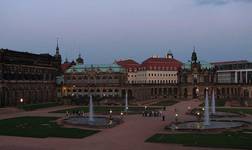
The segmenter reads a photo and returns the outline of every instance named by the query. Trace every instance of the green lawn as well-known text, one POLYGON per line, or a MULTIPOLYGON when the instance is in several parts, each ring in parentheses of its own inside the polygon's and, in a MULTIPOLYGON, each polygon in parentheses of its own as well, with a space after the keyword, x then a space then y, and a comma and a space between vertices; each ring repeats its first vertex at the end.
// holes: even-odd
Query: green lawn
POLYGON ((2 120, 0 120, 0 135, 15 136, 28 137, 43 138, 52 137, 73 138, 83 138, 89 136, 98 132, 99 131, 90 130, 86 130, 74 128, 65 128, 55 123, 54 121, 58 118, 54 117, 17 117, 19 118, 14 118, 2 120))
POLYGON ((31 104, 27 104, 19 105, 18 108, 28 111, 34 110, 42 108, 53 107, 60 105, 59 103, 55 102, 47 102, 49 103, 45 103, 31 104))
POLYGON ((188 133, 174 134, 157 134, 153 136, 146 140, 146 142, 166 143, 183 144, 181 145, 190 146, 209 147, 231 148, 233 148, 252 149, 252 141, 251 143, 252 138, 252 134, 248 134, 237 132, 230 133, 232 132, 228 133, 210 134, 192 134, 188 133))
POLYGON ((242 109, 244 108, 240 109, 242 108, 217 108, 217 111, 226 112, 234 113, 247 114, 252 114, 252 109, 246 108, 242 109))
MULTIPOLYGON (((218 107, 222 107, 225 106, 226 100, 224 99, 218 99, 215 101, 215 105, 218 107)), ((202 107, 206 106, 204 104, 204 102, 198 106, 202 107)), ((209 99, 209 106, 211 106, 211 99, 209 99)))
POLYGON ((170 100, 166 101, 161 101, 157 103, 151 105, 154 106, 169 106, 173 105, 177 103, 178 102, 173 100, 170 100))
MULTIPOLYGON (((119 113, 125 109, 124 107, 112 106, 95 106, 94 108, 94 112, 97 113, 109 113, 110 108, 111 109, 113 113, 119 113)), ((83 106, 85 107, 80 107, 69 109, 60 110, 51 112, 49 113, 66 113, 67 110, 70 113, 74 111, 77 112, 79 111, 84 112, 89 112, 89 110, 88 106, 83 106)), ((145 108, 143 107, 129 107, 128 112, 129 113, 135 114, 140 113, 145 110, 145 108)), ((147 109, 150 110, 157 110, 162 108, 160 107, 148 107, 147 109)))

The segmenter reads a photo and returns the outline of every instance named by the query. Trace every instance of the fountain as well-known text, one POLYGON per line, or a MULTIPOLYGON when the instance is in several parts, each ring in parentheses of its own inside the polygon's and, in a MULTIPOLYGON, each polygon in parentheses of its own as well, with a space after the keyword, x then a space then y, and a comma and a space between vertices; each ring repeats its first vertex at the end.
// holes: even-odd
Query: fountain
MULTIPOLYGON (((176 124, 172 124, 167 127, 170 129, 174 129, 182 131, 184 130, 186 131, 190 130, 191 131, 197 130, 195 131, 202 130, 210 130, 223 129, 225 130, 233 128, 238 128, 249 125, 250 123, 245 121, 239 120, 229 119, 230 117, 230 113, 220 112, 215 112, 215 97, 214 92, 213 90, 212 97, 212 104, 211 106, 213 115, 210 117, 215 117, 221 115, 225 116, 225 120, 211 120, 211 123, 210 121, 209 110, 208 93, 208 89, 206 89, 205 103, 204 110, 204 115, 203 122, 199 121, 201 120, 195 121, 188 121, 176 124)), ((240 119, 240 116, 231 116, 234 117, 239 117, 240 119)), ((198 115, 200 115, 200 112, 198 112, 198 115)))
POLYGON ((206 90, 205 102, 204 117, 204 125, 206 126, 210 125, 209 113, 209 109, 208 94, 208 87, 206 90))
POLYGON ((216 108, 215 103, 215 97, 214 88, 212 91, 212 103, 211 101, 212 114, 215 114, 216 113, 216 109, 215 106, 216 108))
POLYGON ((94 116, 93 104, 93 100, 92 95, 90 95, 89 100, 89 109, 88 116, 83 116, 79 115, 71 116, 64 120, 64 121, 66 124, 77 125, 85 126, 93 128, 102 128, 111 127, 115 126, 115 125, 120 123, 120 119, 115 117, 99 116, 94 116))
POLYGON ((128 93, 126 91, 125 100, 125 112, 129 111, 128 110, 128 93))
POLYGON ((92 122, 94 121, 94 117, 93 106, 93 102, 92 95, 90 95, 89 104, 89 121, 92 122))

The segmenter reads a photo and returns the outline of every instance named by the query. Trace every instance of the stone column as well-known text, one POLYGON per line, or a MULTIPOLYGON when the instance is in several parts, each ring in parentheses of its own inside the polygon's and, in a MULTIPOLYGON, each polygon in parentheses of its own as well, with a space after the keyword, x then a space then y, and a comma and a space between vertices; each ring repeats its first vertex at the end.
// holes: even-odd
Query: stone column
POLYGON ((246 85, 248 82, 248 71, 246 71, 246 85))
POLYGON ((235 70, 235 83, 239 82, 237 80, 237 72, 235 70))
POLYGON ((242 71, 240 71, 240 83, 242 83, 243 82, 242 71))

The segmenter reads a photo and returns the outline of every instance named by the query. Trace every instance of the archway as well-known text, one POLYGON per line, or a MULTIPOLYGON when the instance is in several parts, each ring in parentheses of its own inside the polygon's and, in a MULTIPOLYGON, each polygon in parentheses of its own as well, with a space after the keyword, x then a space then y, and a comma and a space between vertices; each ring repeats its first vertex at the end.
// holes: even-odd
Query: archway
POLYGON ((128 89, 128 97, 131 98, 133 96, 132 91, 131 89, 128 89))
POLYGON ((187 92, 187 88, 185 88, 184 91, 184 98, 187 98, 188 94, 187 92))

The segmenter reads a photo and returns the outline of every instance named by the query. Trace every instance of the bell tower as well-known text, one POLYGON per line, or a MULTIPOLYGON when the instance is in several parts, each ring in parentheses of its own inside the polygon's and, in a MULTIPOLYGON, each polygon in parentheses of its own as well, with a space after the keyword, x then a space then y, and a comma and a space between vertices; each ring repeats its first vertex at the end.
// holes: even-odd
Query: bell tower
POLYGON ((58 37, 57 40, 56 52, 54 56, 55 62, 56 67, 57 65, 58 70, 57 75, 60 75, 61 73, 61 56, 59 50, 60 50, 59 47, 59 41, 58 43, 59 39, 58 37))
POLYGON ((197 62, 197 53, 195 51, 195 47, 194 47, 191 58, 191 62, 194 64, 198 63, 197 62))

